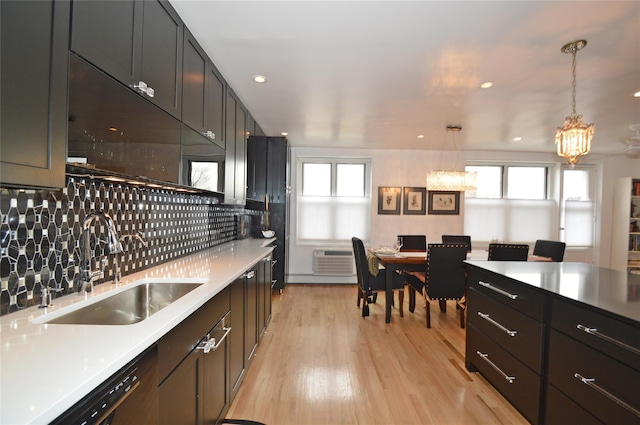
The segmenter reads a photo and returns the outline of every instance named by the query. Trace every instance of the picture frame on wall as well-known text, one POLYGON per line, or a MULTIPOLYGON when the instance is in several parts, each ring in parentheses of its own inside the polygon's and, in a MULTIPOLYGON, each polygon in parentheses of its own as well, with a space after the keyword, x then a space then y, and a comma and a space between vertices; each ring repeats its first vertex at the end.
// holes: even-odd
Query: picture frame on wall
POLYGON ((459 215, 460 192, 456 191, 428 191, 428 214, 440 214, 459 215))
POLYGON ((404 187, 403 201, 403 214, 408 215, 422 215, 426 214, 426 187, 404 187))
POLYGON ((401 188, 399 187, 380 186, 378 189, 378 214, 399 215, 400 211, 401 188))

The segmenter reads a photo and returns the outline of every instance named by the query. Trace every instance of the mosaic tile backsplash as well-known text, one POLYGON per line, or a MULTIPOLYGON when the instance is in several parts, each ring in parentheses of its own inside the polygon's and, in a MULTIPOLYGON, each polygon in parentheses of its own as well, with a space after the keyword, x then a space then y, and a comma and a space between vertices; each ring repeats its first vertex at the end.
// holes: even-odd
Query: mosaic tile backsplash
POLYGON ((103 223, 96 221, 90 227, 89 244, 94 261, 92 265, 94 269, 98 267, 99 258, 104 258, 104 278, 93 284, 113 281, 117 255, 122 276, 227 242, 236 238, 237 227, 236 220, 237 214, 254 212, 218 204, 218 199, 206 195, 181 192, 171 190, 137 186, 90 177, 68 175, 66 188, 59 190, 19 190, 0 188, 0 316, 28 307, 40 304, 42 287, 49 286, 56 297, 75 292, 80 276, 80 248, 83 237, 82 223, 89 212, 101 210, 113 217, 124 251, 118 254, 109 254, 106 247, 106 229, 103 223))

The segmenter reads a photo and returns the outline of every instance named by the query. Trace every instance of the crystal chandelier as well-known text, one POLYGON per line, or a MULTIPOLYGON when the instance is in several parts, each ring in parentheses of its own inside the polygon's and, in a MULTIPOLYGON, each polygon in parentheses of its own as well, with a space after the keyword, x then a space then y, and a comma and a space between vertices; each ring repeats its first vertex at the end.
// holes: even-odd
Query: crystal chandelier
POLYGON ((575 167, 578 157, 585 155, 590 151, 591 140, 594 133, 594 124, 584 124, 582 115, 576 115, 576 53, 587 45, 587 40, 578 40, 565 45, 560 49, 564 53, 568 53, 572 54, 572 104, 573 110, 571 115, 566 117, 563 127, 558 127, 556 133, 555 140, 558 155, 566 158, 571 168, 575 167))
MULTIPOLYGON (((460 191, 475 190, 477 187, 477 173, 473 173, 462 171, 456 171, 457 161, 459 157, 459 153, 455 141, 455 135, 462 130, 462 126, 452 125, 448 125, 446 128, 447 131, 444 144, 446 144, 447 137, 450 132, 454 132, 453 141, 457 156, 456 161, 452 170, 433 170, 427 173, 426 182, 427 189, 430 191, 460 191)), ((442 151, 437 165, 439 169, 442 157, 442 151)))

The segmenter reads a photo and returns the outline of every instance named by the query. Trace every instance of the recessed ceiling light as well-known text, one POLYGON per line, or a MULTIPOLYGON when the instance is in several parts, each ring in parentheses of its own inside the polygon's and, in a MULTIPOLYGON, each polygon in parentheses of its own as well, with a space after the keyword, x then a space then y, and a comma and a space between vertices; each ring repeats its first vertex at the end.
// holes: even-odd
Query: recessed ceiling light
POLYGON ((265 83, 267 80, 268 79, 264 76, 260 75, 254 75, 253 78, 254 81, 258 83, 265 83))
POLYGON ((421 134, 416 137, 419 139, 423 139, 425 136, 422 134, 421 134))
POLYGON ((634 97, 640 97, 640 91, 639 91, 635 93, 634 92, 634 97))
POLYGON ((480 88, 486 89, 487 88, 491 88, 493 86, 494 82, 490 81, 487 81, 480 84, 480 88))
POLYGON ((522 140, 522 137, 521 137, 517 136, 519 137, 515 137, 514 136, 513 141, 517 142, 522 140))
POLYGON ((282 132, 281 134, 282 136, 286 136, 289 134, 286 132, 282 132))

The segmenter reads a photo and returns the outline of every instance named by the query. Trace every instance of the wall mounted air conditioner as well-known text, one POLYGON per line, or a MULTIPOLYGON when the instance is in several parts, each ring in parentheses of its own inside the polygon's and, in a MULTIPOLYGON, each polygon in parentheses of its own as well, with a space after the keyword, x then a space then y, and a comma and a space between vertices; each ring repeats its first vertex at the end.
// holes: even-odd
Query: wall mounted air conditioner
POLYGON ((355 262, 352 250, 326 249, 317 249, 313 251, 313 266, 312 264, 313 275, 336 276, 353 276, 355 273, 355 262))

